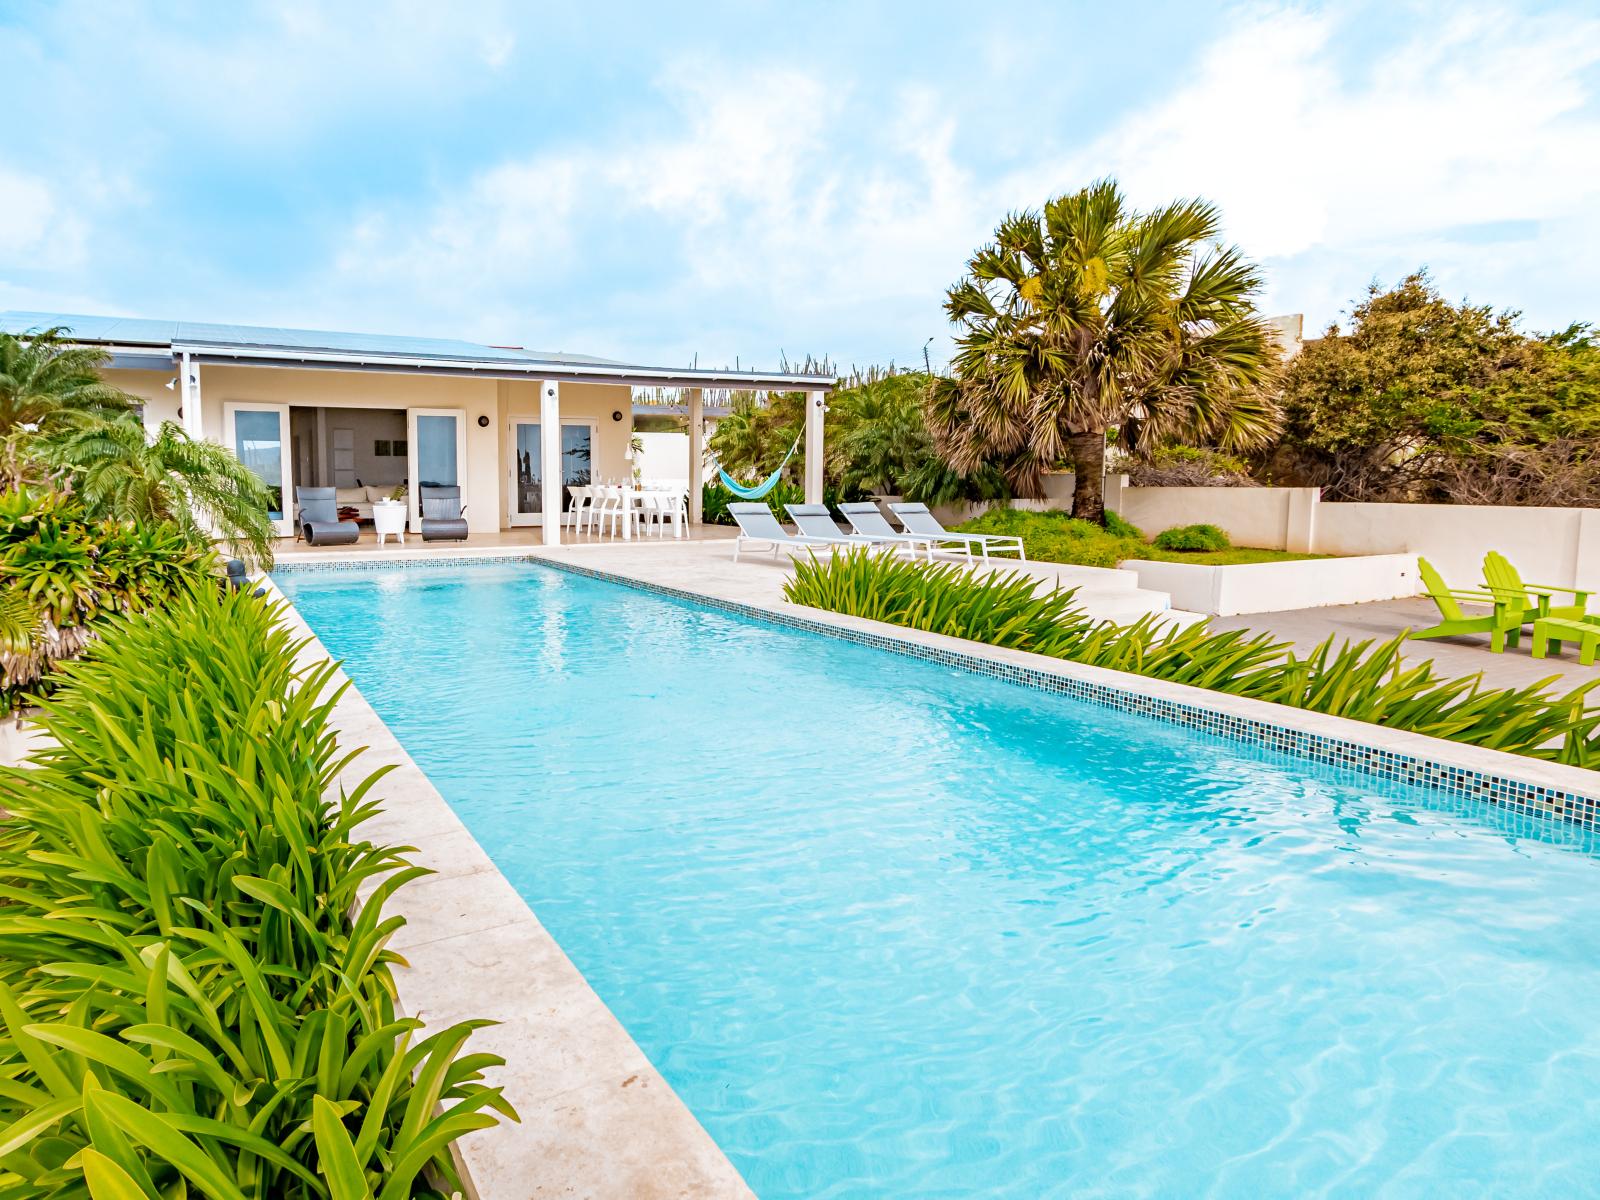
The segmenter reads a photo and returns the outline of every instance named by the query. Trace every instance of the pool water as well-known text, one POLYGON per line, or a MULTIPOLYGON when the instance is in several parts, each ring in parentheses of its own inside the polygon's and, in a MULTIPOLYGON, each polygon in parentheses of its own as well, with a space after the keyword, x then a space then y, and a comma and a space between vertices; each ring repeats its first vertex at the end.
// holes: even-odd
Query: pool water
POLYGON ((1599 861, 1594 839, 887 652, 780 628, 528 563, 450 568, 284 573, 279 584, 558 941, 762 1197, 1577 1196, 1600 1187, 1599 861))

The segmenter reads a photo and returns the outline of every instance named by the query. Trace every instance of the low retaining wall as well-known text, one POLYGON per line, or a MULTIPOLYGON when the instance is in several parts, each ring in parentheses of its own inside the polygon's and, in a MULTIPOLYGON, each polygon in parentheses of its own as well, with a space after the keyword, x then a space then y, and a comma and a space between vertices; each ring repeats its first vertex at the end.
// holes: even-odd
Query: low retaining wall
POLYGON ((1169 593, 1174 608, 1224 616, 1386 600, 1414 595, 1420 591, 1415 556, 1399 554, 1220 566, 1152 561, 1126 562, 1121 569, 1137 574, 1140 588, 1169 593))
POLYGON ((1484 553, 1495 548, 1508 556, 1528 580, 1558 586, 1600 590, 1600 509, 1393 503, 1324 502, 1317 488, 1128 488, 1125 476, 1112 476, 1106 482, 1106 506, 1152 534, 1179 524, 1208 523, 1220 526, 1236 545, 1347 556, 1420 555, 1427 557, 1453 586, 1468 588, 1480 585, 1484 553))

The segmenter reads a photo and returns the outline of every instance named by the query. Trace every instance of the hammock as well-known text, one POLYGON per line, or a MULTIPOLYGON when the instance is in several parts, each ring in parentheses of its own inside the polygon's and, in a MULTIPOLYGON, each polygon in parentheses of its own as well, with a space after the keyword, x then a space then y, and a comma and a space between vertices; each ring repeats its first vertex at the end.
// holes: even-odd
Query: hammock
POLYGON ((803 437, 803 430, 795 441, 779 466, 767 479, 755 485, 747 487, 740 484, 719 466, 718 473, 723 486, 735 495, 746 500, 759 500, 765 497, 779 482, 783 471, 796 452, 803 437))

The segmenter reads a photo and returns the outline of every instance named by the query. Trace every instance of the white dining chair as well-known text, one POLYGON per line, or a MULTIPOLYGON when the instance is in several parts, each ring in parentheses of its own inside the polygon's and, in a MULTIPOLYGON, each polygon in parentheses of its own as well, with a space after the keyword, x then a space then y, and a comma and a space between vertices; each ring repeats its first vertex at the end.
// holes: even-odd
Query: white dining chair
POLYGON ((587 485, 577 485, 570 488, 570 499, 566 522, 575 532, 582 532, 592 509, 592 488, 587 485))

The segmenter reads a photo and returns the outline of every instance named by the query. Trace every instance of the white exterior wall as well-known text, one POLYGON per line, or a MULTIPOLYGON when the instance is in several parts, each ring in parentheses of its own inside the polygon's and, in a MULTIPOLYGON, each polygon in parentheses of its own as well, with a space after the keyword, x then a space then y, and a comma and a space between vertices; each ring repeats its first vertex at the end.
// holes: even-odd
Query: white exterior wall
MULTIPOLYGON (((404 410, 410 408, 457 410, 462 414, 467 448, 462 473, 463 500, 470 532, 493 532, 509 527, 508 512, 514 477, 509 426, 514 419, 538 420, 540 403, 536 381, 448 376, 206 364, 199 367, 203 433, 220 442, 224 435, 223 405, 230 403, 253 402, 324 408, 404 410)), ((631 471, 625 455, 632 428, 631 389, 625 385, 563 384, 561 391, 561 417, 592 420, 595 430, 595 472, 603 478, 622 479, 631 471)), ((145 401, 145 421, 152 428, 164 420, 178 421, 183 389, 166 390, 165 383, 179 372, 172 371, 106 370, 106 380, 145 401)))
POLYGON ((636 435, 644 449, 636 456, 635 463, 644 481, 673 482, 688 482, 690 474, 690 439, 688 434, 672 432, 649 432, 636 435))

